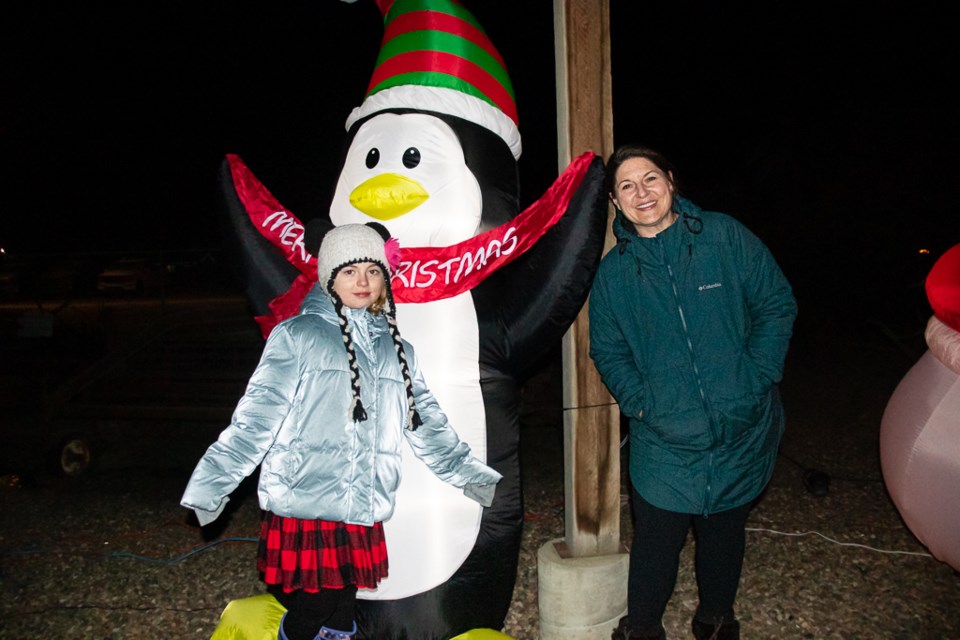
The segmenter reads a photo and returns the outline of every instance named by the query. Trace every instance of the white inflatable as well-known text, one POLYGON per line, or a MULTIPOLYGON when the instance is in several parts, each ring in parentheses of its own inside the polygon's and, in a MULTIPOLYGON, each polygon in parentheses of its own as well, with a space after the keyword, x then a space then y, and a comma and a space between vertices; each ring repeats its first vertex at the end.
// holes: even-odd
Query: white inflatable
POLYGON ((939 259, 927 280, 927 292, 936 315, 929 320, 925 334, 928 349, 901 381, 890 398, 882 418, 880 437, 880 453, 882 472, 889 494, 908 527, 936 558, 960 571, 960 331, 955 329, 960 288, 960 244, 939 259))

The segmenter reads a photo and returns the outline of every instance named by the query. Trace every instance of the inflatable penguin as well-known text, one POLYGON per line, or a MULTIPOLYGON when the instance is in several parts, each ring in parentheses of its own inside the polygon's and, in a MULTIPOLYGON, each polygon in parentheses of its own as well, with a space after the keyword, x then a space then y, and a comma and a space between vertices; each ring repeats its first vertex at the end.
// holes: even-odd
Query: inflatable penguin
MULTIPOLYGON (((504 475, 491 508, 483 509, 423 471, 408 451, 394 516, 385 525, 391 572, 376 591, 361 592, 358 623, 362 638, 448 638, 475 628, 502 628, 515 582, 523 515, 519 461, 519 386, 548 349, 557 344, 582 307, 602 251, 606 219, 602 160, 589 153, 575 159, 544 196, 520 214, 517 162, 521 151, 516 104, 503 60, 470 12, 452 0, 386 0, 377 2, 384 14, 385 30, 381 51, 365 100, 348 117, 346 151, 329 214, 334 224, 380 220, 401 243, 401 266, 392 283, 402 333, 414 346, 429 386, 459 434, 477 455, 504 475)), ((223 175, 232 218, 248 261, 248 293, 260 309, 263 331, 296 312, 300 300, 316 281, 315 264, 304 241, 304 225, 274 199, 237 156, 228 156, 223 175)))

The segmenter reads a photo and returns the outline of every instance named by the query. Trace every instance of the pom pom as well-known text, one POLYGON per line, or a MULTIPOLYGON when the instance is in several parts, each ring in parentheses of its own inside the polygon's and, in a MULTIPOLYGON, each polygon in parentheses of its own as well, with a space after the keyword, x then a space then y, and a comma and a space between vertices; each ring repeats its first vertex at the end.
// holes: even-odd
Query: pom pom
POLYGON ((395 272, 400 264, 400 249, 398 239, 391 237, 385 242, 384 251, 391 271, 395 272))

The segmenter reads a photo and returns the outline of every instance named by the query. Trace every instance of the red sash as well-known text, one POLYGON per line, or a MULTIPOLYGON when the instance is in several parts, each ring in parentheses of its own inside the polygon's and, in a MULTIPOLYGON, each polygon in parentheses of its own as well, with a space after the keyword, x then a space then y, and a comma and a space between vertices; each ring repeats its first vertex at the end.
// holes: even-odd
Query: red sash
MULTIPOLYGON (((397 303, 420 303, 448 298, 470 290, 498 269, 508 264, 532 247, 563 215, 573 194, 579 186, 594 156, 593 152, 586 152, 574 160, 540 199, 507 223, 457 244, 444 247, 416 247, 400 249, 400 264, 391 281, 394 298, 397 303)), ((252 224, 301 272, 288 290, 269 303, 271 315, 257 317, 265 337, 281 321, 298 313, 301 302, 316 281, 316 259, 308 253, 303 243, 304 227, 297 217, 281 206, 237 155, 227 155, 237 194, 248 213, 252 224)))

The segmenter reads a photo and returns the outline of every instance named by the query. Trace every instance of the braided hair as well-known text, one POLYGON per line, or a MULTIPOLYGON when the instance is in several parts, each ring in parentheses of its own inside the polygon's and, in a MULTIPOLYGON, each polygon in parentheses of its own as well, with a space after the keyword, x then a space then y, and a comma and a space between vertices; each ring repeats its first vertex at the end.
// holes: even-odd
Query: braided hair
POLYGON ((305 232, 305 242, 308 247, 316 247, 318 277, 324 285, 324 290, 333 302, 347 355, 350 372, 352 400, 349 411, 350 419, 360 423, 368 418, 361 399, 359 367, 352 337, 352 331, 345 306, 333 287, 336 276, 344 267, 361 262, 376 263, 385 272, 385 300, 382 311, 386 319, 403 377, 408 408, 404 427, 413 431, 423 424, 415 405, 411 374, 396 319, 396 307, 394 303, 390 277, 395 267, 396 241, 390 238, 389 232, 381 223, 351 224, 334 227, 329 221, 320 219, 307 224, 305 232))
POLYGON ((396 308, 393 302, 392 289, 389 278, 386 283, 387 301, 384 311, 400 366, 405 386, 408 408, 405 425, 409 430, 415 430, 422 425, 422 421, 416 408, 413 395, 412 381, 406 356, 396 319, 396 308))

